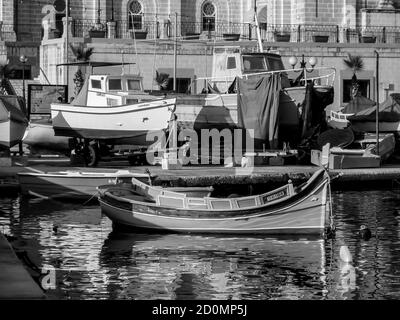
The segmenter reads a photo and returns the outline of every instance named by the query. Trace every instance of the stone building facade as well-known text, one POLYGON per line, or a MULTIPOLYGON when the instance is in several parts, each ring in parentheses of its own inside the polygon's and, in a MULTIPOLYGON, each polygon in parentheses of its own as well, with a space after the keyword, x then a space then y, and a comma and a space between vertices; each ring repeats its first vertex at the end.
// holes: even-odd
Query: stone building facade
MULTIPOLYGON (((381 53, 381 70, 387 70, 381 88, 383 97, 391 91, 400 91, 400 80, 392 70, 400 67, 400 0, 202 0, 69 0, 69 43, 78 44, 94 48, 93 61, 135 62, 143 75, 146 90, 154 88, 153 73, 160 68, 173 68, 173 44, 165 41, 174 39, 175 34, 181 40, 189 39, 200 40, 196 45, 188 43, 178 46, 178 77, 202 77, 210 75, 212 44, 224 39, 225 35, 236 35, 240 41, 231 44, 243 44, 255 39, 254 15, 256 11, 265 48, 279 49, 288 68, 287 60, 292 55, 317 56, 320 65, 334 65, 338 70, 336 92, 338 100, 343 101, 343 81, 352 76, 344 68, 342 60, 348 53, 365 54, 366 70, 359 76, 369 83, 370 98, 374 92, 375 63, 374 52, 377 48, 381 53), (141 40, 140 31, 144 32, 146 40, 141 40)), ((66 67, 56 68, 56 64, 74 60, 66 40, 65 0, 0 0, 0 55, 6 55, 17 69, 21 67, 18 57, 23 54, 28 57, 29 76, 45 83, 67 83, 67 73, 74 74, 73 68, 67 72, 66 67)))

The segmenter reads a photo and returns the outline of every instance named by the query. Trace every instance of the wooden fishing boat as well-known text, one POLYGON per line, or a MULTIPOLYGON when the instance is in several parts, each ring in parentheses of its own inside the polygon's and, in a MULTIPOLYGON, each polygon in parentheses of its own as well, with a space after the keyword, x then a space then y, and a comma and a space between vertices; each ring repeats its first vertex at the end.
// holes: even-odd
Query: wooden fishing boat
MULTIPOLYGON (((54 172, 28 172, 18 173, 18 177, 21 191, 22 194, 44 198, 50 198, 87 199, 97 194, 97 186, 109 184, 131 184, 131 178, 137 178, 146 180, 150 179, 148 174, 124 170, 103 169, 100 171, 79 171, 70 170, 54 172)), ((202 197, 210 195, 213 189, 212 187, 196 187, 192 188, 170 188, 168 189, 177 192, 186 192, 191 196, 202 197)), ((161 187, 153 187, 158 190, 161 187)))
POLYGON ((99 199, 102 210, 116 225, 152 230, 176 232, 211 233, 280 234, 322 234, 329 223, 330 211, 328 192, 330 179, 328 174, 322 169, 314 174, 306 183, 294 189, 290 180, 287 185, 272 191, 259 195, 234 198, 193 198, 181 193, 177 193, 153 188, 132 178, 132 188, 106 186, 99 187, 99 199))

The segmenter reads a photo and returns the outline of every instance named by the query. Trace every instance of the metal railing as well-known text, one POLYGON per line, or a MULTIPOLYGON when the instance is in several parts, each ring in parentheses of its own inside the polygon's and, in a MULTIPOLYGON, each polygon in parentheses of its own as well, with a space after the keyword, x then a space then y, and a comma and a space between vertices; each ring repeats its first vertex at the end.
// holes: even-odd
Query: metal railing
MULTIPOLYGON (((297 68, 281 70, 260 72, 238 75, 238 77, 248 79, 248 78, 274 74, 276 73, 283 74, 289 79, 293 80, 293 81, 301 75, 299 82, 294 86, 306 86, 309 81, 313 82, 317 86, 334 86, 336 75, 336 69, 333 67, 317 67, 310 70, 301 68, 297 68), (308 76, 309 71, 312 75, 308 76)), ((226 93, 235 79, 235 76, 221 76, 219 77, 200 77, 193 80, 195 83, 191 84, 196 88, 201 88, 203 83, 205 89, 211 88, 216 89, 221 93, 226 93)))
MULTIPOLYGON (((74 19, 71 26, 71 30, 74 37, 103 37, 121 39, 157 39, 168 39, 177 36, 181 39, 226 40, 255 40, 257 36, 256 28, 253 23, 238 23, 216 22, 208 25, 200 22, 194 22, 186 19, 179 21, 176 29, 175 22, 171 20, 157 20, 148 18, 143 20, 140 30, 136 30, 135 35, 131 24, 126 20, 114 21, 115 29, 108 28, 106 22, 102 22, 100 29, 96 20, 88 20, 74 19), (101 32, 92 32, 96 30, 101 32), (177 35, 174 34, 177 29, 177 35)), ((375 43, 400 44, 400 27, 374 26, 352 28, 336 25, 298 24, 300 25, 282 24, 277 25, 264 23, 260 23, 260 32, 262 40, 268 42, 291 42, 304 43, 316 42, 339 43, 375 43)), ((17 25, 1 24, 0 38, 6 41, 40 41, 44 35, 41 25, 25 24, 17 25)), ((61 31, 56 34, 50 38, 62 36, 61 31)))

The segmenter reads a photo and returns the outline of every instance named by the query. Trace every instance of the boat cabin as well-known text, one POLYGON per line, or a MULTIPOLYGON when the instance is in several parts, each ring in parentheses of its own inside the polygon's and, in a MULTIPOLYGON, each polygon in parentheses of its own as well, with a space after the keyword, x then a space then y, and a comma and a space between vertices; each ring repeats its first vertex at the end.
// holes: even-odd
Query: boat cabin
POLYGON ((211 80, 213 84, 213 88, 217 89, 221 92, 226 92, 232 82, 236 76, 240 76, 263 72, 285 70, 280 54, 268 52, 261 53, 247 52, 239 47, 225 47, 216 47, 214 50, 213 59, 212 76, 211 80))
POLYGON ((87 97, 88 105, 97 106, 112 106, 132 104, 149 100, 149 96, 143 89, 143 78, 139 75, 121 75, 117 76, 111 75, 90 75, 88 81, 87 97))

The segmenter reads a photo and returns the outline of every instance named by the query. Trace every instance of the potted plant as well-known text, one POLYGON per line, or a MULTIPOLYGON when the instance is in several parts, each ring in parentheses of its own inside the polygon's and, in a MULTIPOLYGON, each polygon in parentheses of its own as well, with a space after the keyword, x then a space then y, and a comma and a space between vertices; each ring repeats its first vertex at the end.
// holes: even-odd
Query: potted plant
MULTIPOLYGON (((75 45, 70 45, 71 50, 74 55, 77 62, 86 62, 90 61, 90 59, 93 53, 93 47, 87 48, 85 48, 83 44, 81 44, 74 46, 75 45)), ((78 95, 82 88, 85 80, 85 77, 82 71, 82 66, 78 66, 78 68, 77 72, 76 72, 73 80, 75 85, 74 92, 75 97, 78 95)))
POLYGON ((147 37, 147 35, 148 31, 146 30, 130 30, 131 38, 134 39, 146 39, 147 37))
POLYGON ((329 35, 322 35, 314 34, 313 37, 313 41, 316 42, 324 42, 324 43, 328 42, 329 38, 329 35))
POLYGON ((89 31, 89 37, 94 38, 105 38, 106 36, 106 27, 104 24, 100 23, 96 23, 89 31))
POLYGON ((356 55, 354 56, 349 53, 348 52, 348 57, 347 59, 343 59, 343 61, 345 65, 348 69, 352 70, 353 74, 352 79, 352 85, 351 94, 353 100, 358 94, 359 92, 359 84, 357 76, 357 72, 364 70, 364 62, 361 56, 356 55))
POLYGON ((361 35, 360 38, 360 42, 363 43, 375 43, 376 41, 376 36, 370 35, 361 35))
POLYGON ((240 34, 232 33, 224 33, 223 35, 223 39, 227 41, 238 41, 240 38, 240 34))
POLYGON ((286 32, 279 31, 275 31, 274 33, 274 37, 276 42, 289 42, 290 40, 290 33, 286 32))

